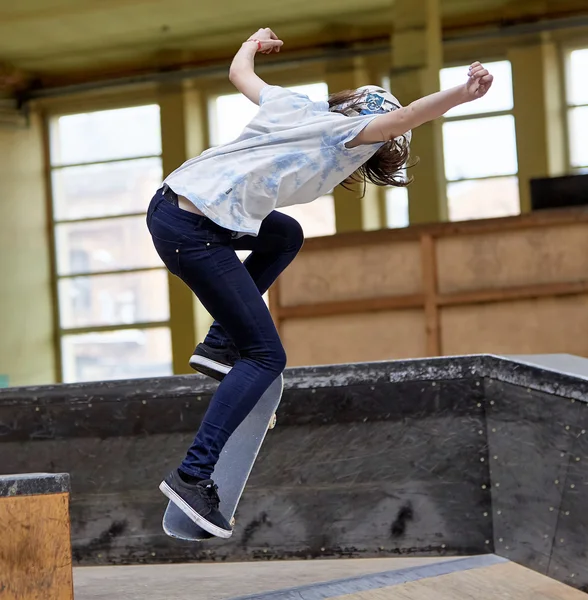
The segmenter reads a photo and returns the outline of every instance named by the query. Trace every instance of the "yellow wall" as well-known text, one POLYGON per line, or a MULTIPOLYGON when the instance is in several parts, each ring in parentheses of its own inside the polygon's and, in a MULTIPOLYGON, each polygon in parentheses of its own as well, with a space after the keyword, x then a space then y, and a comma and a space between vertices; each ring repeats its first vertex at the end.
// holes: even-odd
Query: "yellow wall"
POLYGON ((8 375, 10 385, 53 382, 55 377, 52 304, 48 231, 45 194, 42 139, 40 118, 34 116, 28 129, 0 128, 0 374, 8 375))

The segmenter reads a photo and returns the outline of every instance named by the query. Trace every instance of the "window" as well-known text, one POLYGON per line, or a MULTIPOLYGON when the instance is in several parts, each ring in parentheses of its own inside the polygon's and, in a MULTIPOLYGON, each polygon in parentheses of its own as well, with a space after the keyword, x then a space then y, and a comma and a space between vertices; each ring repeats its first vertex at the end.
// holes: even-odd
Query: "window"
MULTIPOLYGON (((220 96, 213 99, 210 105, 211 140, 212 146, 227 143, 236 138, 256 114, 258 107, 239 93, 220 96)), ((280 211, 293 217, 301 224, 306 237, 312 237, 330 235, 335 234, 335 223, 334 200, 331 195, 326 195, 310 203, 297 205, 280 209, 280 211)), ((325 100, 328 95, 328 89, 326 83, 317 83, 290 87, 289 89, 308 96, 313 101, 325 100)))
POLYGON ((568 92, 567 96, 571 167, 577 172, 588 172, 588 140, 586 134, 588 130, 588 81, 585 76, 588 71, 588 48, 571 51, 568 57, 568 92))
MULTIPOLYGON (((389 187, 385 191, 385 204, 386 228, 403 228, 409 226, 409 196, 407 188, 389 187)), ((391 81, 389 76, 382 77, 382 87, 391 92, 391 81)), ((408 175, 405 169, 402 174, 406 178, 408 175)))
MULTIPOLYGON (((402 228, 409 226, 409 199, 408 188, 404 187, 391 187, 386 189, 386 226, 389 228, 402 228)), ((404 177, 408 176, 405 170, 404 177)))
POLYGON ((168 375, 172 370, 167 275, 154 249, 145 224, 145 213, 149 200, 162 180, 159 106, 151 105, 54 117, 50 123, 50 153, 55 251, 63 381, 70 382, 168 375))
MULTIPOLYGON (((445 115, 443 127, 444 151, 449 218, 453 221, 499 217, 520 214, 520 208, 515 126, 512 110, 514 105, 511 66, 508 60, 484 64, 495 76, 495 82, 491 90, 485 98, 456 107, 445 115)), ((466 82, 468 66, 442 69, 441 74, 441 89, 445 90, 466 82)))

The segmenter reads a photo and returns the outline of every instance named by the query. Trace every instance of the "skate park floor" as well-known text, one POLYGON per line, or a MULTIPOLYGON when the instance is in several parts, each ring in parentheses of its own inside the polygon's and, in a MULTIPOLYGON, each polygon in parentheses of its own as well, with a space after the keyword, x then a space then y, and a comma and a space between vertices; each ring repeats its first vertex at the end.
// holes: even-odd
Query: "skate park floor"
POLYGON ((79 567, 74 569, 74 587, 76 600, 180 600, 227 600, 247 595, 370 574, 431 564, 451 560, 451 558, 377 558, 373 559, 316 560, 310 561, 282 561, 238 563, 199 563, 164 565, 96 567, 79 567))
POLYGON ((75 600, 223 600, 317 600, 330 598, 336 600, 495 600, 581 600, 586 597, 584 593, 494 555, 485 555, 480 557, 347 559, 307 561, 280 561, 249 563, 204 564, 200 563, 144 566, 80 567, 74 569, 75 600))

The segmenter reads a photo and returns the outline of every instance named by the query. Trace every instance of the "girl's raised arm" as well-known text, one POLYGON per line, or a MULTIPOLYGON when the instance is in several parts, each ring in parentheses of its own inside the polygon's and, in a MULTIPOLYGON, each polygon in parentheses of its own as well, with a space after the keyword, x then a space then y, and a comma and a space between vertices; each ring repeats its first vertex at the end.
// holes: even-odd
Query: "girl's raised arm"
POLYGON ((424 97, 403 108, 389 112, 372 120, 365 128, 348 146, 353 147, 358 145, 375 143, 394 139, 427 122, 437 119, 456 106, 483 97, 492 85, 493 77, 478 61, 470 66, 468 82, 463 85, 424 97))
POLYGON ((261 52, 267 54, 274 52, 279 52, 283 43, 270 28, 261 28, 243 44, 235 56, 232 62, 229 73, 229 79, 239 91, 255 104, 259 104, 260 92, 267 84, 254 72, 254 57, 257 52, 261 52))

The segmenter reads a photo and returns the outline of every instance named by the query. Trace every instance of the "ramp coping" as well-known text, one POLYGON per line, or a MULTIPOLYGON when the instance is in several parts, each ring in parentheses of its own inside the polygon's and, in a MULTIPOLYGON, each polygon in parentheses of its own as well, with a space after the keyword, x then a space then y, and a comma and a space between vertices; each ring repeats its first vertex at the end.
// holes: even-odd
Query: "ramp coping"
POLYGON ((65 493, 70 491, 70 479, 68 473, 29 473, 25 474, 16 474, 0 475, 0 498, 3 497, 50 494, 65 493))

